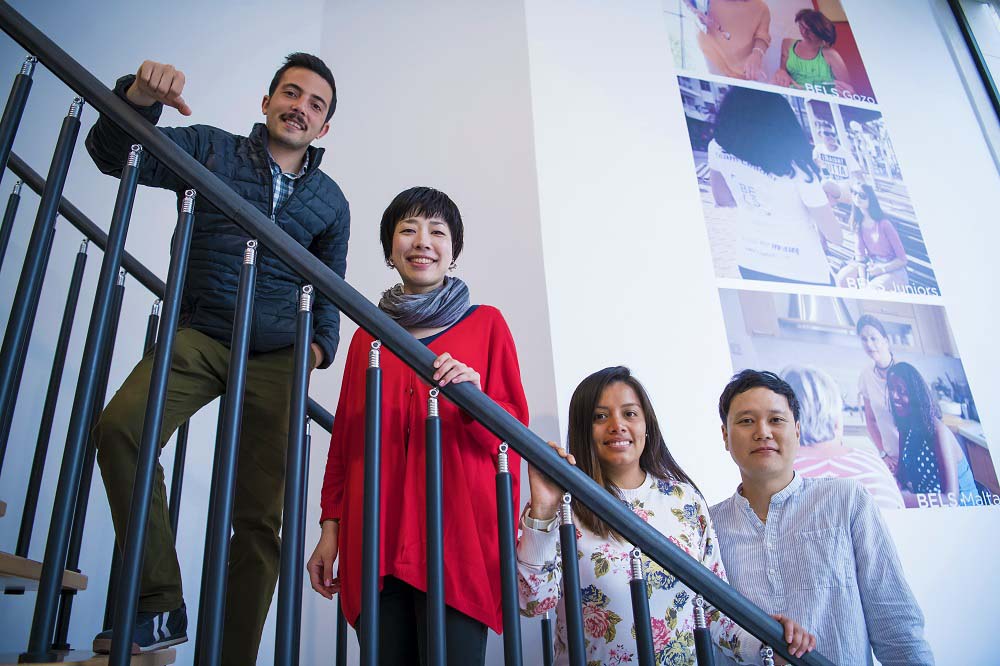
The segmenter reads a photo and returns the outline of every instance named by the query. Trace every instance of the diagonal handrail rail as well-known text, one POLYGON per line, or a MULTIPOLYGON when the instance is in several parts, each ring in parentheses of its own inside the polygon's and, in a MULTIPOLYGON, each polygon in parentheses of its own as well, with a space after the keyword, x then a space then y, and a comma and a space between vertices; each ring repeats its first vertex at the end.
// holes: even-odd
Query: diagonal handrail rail
MULTIPOLYGON (((35 56, 67 86, 85 98, 100 114, 108 117, 202 196, 331 300, 346 315, 378 339, 429 384, 433 384, 433 353, 273 223, 270 219, 165 136, 5 2, 0 0, 0 26, 20 45, 35 56)), ((797 658, 787 651, 780 624, 654 529, 576 467, 567 465, 544 441, 470 383, 448 384, 442 393, 568 491, 624 537, 710 603, 794 665, 833 666, 830 661, 816 651, 797 658)))
MULTIPOLYGON (((103 251, 107 246, 107 234, 64 196, 59 203, 58 210, 60 215, 103 251)), ((141 262, 128 252, 123 252, 122 267, 154 296, 162 299, 165 289, 165 283, 141 262)), ((24 184, 40 195, 45 188, 45 179, 28 165, 25 161, 12 151, 9 156, 8 167, 24 184)), ((313 399, 309 397, 307 409, 308 416, 325 430, 332 433, 333 415, 313 399)))

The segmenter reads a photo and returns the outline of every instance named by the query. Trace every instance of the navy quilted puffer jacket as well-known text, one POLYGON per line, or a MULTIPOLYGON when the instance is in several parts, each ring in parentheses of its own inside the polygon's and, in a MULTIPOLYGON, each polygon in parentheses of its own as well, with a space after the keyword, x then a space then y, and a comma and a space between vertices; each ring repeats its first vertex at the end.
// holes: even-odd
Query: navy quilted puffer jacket
MULTIPOLYGON (((240 269, 249 235, 202 197, 196 199, 193 236, 181 312, 181 326, 193 328, 225 343, 230 343, 240 269)), ((339 275, 345 276, 349 231, 349 207, 343 192, 333 180, 318 169, 324 150, 309 146, 309 169, 297 182, 292 195, 272 216, 277 225, 339 275)), ((159 130, 267 216, 271 217, 272 177, 268 160, 266 126, 257 123, 247 138, 204 124, 159 130)), ((263 246, 258 254, 258 269, 251 338, 251 352, 268 352, 294 344, 298 291, 303 281, 263 246)), ((101 172, 120 177, 133 139, 102 115, 91 129, 86 141, 88 151, 101 172)), ((331 363, 339 343, 339 311, 324 297, 318 296, 314 304, 314 341, 323 349, 323 368, 331 363)), ((141 163, 139 183, 177 192, 179 205, 187 185, 149 154, 145 153, 141 163)), ((134 108, 155 125, 161 113, 162 104, 134 108)), ((114 91, 123 99, 135 76, 120 78, 114 91)))

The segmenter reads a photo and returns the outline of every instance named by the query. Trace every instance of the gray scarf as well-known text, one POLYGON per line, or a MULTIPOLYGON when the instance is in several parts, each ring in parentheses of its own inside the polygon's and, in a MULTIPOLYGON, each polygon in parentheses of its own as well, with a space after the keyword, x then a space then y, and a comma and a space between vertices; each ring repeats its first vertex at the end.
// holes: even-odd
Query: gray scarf
POLYGON ((432 328, 447 327, 459 320, 470 306, 470 297, 468 287, 461 279, 446 276, 442 286, 430 292, 421 294, 405 294, 401 283, 383 292, 378 307, 405 328, 432 328))

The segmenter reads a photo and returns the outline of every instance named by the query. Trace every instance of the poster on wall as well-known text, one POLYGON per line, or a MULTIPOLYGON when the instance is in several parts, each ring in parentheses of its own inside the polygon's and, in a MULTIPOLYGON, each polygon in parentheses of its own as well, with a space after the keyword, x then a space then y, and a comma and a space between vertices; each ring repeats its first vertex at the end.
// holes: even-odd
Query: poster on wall
POLYGON ((695 78, 679 77, 679 84, 717 277, 834 286, 881 295, 887 293, 940 295, 940 290, 892 143, 879 110, 695 78))
POLYGON ((700 77, 709 76, 797 90, 825 96, 874 104, 876 99, 849 23, 839 0, 664 0, 664 10, 671 50, 677 69, 681 72, 700 77))
POLYGON ((800 404, 800 451, 794 467, 804 476, 854 478, 861 482, 884 509, 1000 505, 1000 488, 976 405, 942 305, 736 289, 719 289, 734 371, 746 368, 772 368, 792 385, 800 404))

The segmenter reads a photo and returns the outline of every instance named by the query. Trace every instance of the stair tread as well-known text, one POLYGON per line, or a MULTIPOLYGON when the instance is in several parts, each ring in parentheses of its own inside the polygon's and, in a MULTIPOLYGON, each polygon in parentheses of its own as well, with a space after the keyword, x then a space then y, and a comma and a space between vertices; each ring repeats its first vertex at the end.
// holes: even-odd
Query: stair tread
MULTIPOLYGON (((109 655, 98 655, 86 650, 75 650, 68 652, 60 652, 59 661, 47 662, 35 666, 51 666, 70 663, 82 666, 105 666, 109 661, 109 655)), ((131 661, 131 666, 167 666, 176 662, 176 652, 173 648, 170 648, 132 656, 131 661)), ((18 655, 9 653, 0 654, 0 666, 13 666, 18 664, 18 655)))
MULTIPOLYGON (((0 552, 0 587, 4 590, 33 590, 37 589, 42 569, 42 563, 17 556, 12 554, 0 552)), ((68 589, 83 590, 87 589, 87 576, 71 571, 65 571, 63 578, 63 587, 68 589)))

